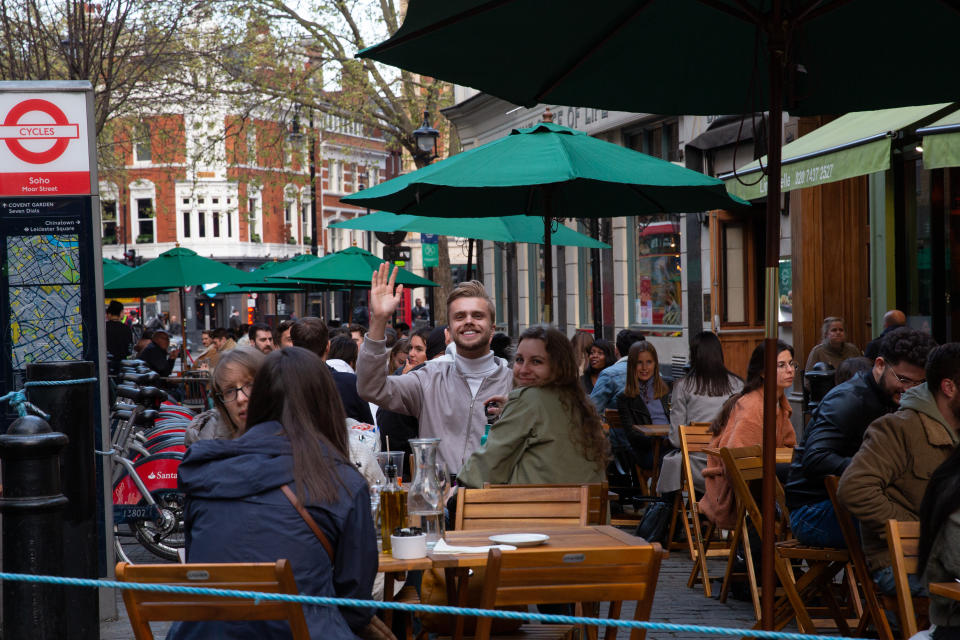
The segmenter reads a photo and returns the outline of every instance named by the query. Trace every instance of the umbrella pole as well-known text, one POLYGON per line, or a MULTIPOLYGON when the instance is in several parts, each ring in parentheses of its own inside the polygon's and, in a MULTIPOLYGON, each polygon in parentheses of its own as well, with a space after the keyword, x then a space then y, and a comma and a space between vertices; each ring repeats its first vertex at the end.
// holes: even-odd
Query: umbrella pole
POLYGON ((466 280, 469 281, 473 279, 472 275, 473 249, 474 245, 474 241, 471 237, 468 241, 468 260, 466 274, 466 280))
POLYGON ((552 323, 553 274, 552 273, 552 218, 551 213, 552 209, 551 204, 552 188, 548 186, 544 191, 544 240, 543 244, 544 258, 544 289, 543 322, 548 325, 552 323))
POLYGON ((774 595, 776 584, 774 561, 776 466, 775 460, 778 394, 777 380, 778 302, 777 290, 780 242, 780 229, 782 105, 786 39, 781 20, 782 8, 780 0, 774 1, 768 24, 769 98, 768 154, 768 179, 766 221, 766 254, 765 287, 766 304, 763 427, 762 450, 762 469, 763 473, 761 503, 762 526, 761 629, 774 630, 774 595))
POLYGON ((185 292, 184 287, 180 287, 179 291, 181 323, 181 358, 182 364, 181 375, 185 375, 187 368, 187 345, 185 337, 186 314, 185 297, 185 292))

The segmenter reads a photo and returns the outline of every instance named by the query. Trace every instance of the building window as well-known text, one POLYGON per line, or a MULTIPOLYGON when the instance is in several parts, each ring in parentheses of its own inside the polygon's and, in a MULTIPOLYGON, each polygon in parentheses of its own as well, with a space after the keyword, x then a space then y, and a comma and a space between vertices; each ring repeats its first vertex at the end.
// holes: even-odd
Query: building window
POLYGON ((717 240, 711 244, 711 249, 717 251, 719 266, 718 315, 722 324, 757 326, 762 324, 765 294, 763 285, 765 224, 763 217, 735 216, 724 213, 716 215, 712 234, 717 240))
MULTIPOLYGON (((310 224, 310 205, 308 200, 301 205, 301 227, 304 239, 306 243, 306 239, 312 236, 310 224)), ((308 194, 305 198, 309 198, 308 194)))
POLYGON ((117 201, 111 201, 101 200, 102 241, 105 245, 118 243, 117 205, 117 201))
POLYGON ((369 182, 368 186, 374 186, 380 183, 379 167, 373 166, 369 168, 369 182))
POLYGON ((343 164, 338 161, 331 161, 329 168, 329 173, 328 187, 331 193, 341 193, 343 188, 343 164))
POLYGON ((198 230, 198 236, 202 238, 206 238, 206 212, 197 212, 198 230))
POLYGON ((233 235, 232 214, 229 212, 226 213, 227 229, 227 237, 232 239, 233 235))
POLYGON ((218 238, 221 236, 220 221, 221 213, 214 211, 216 212, 212 212, 213 232, 213 237, 218 238))
POLYGON ((182 217, 183 237, 189 238, 191 234, 191 218, 190 220, 191 212, 189 211, 182 211, 182 217))
POLYGON ((135 201, 135 213, 137 221, 137 243, 153 243, 155 236, 155 214, 152 198, 137 198, 135 201))
POLYGON ((636 321, 643 326, 680 327, 682 323, 681 312, 680 216, 668 216, 659 218, 641 218, 637 225, 636 246, 636 289, 633 302, 636 321))
POLYGON ((149 124, 142 122, 134 128, 134 162, 152 162, 152 149, 149 124))
POLYGON ((262 231, 260 226, 259 205, 259 199, 251 196, 248 200, 248 233, 250 242, 257 242, 261 241, 262 235, 262 231))

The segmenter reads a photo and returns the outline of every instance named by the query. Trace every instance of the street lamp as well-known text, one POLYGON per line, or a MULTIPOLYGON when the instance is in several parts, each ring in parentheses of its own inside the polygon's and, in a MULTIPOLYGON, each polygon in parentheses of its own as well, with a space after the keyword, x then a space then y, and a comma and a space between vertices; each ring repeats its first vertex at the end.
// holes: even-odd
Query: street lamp
POLYGON ((437 157, 436 150, 436 145, 439 134, 438 130, 432 127, 429 120, 429 112, 425 110, 422 124, 419 128, 413 131, 412 133, 418 149, 417 158, 427 163, 437 157))

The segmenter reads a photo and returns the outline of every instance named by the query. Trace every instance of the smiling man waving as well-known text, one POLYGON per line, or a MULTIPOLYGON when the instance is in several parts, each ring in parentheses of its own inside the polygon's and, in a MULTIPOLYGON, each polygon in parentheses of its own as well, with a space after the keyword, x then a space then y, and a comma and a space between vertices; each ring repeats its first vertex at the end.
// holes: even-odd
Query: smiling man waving
POLYGON ((388 377, 386 363, 389 355, 385 345, 385 328, 402 298, 402 285, 394 288, 396 272, 389 274, 389 265, 385 262, 372 277, 370 297, 370 325, 359 352, 357 364, 358 392, 363 399, 395 412, 417 417, 420 425, 419 437, 440 437, 439 455, 449 472, 458 473, 466 459, 479 447, 486 423, 483 402, 494 396, 506 396, 512 388, 512 374, 506 362, 492 354, 490 343, 494 330, 495 308, 482 284, 476 281, 460 283, 447 298, 449 330, 456 345, 456 356, 450 361, 436 361, 406 375, 388 377))

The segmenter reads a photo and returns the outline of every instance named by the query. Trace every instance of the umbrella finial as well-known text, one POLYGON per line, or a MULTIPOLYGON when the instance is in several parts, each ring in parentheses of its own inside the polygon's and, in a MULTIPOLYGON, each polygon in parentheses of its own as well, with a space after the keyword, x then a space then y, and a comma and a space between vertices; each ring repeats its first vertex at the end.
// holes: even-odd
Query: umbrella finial
POLYGON ((554 116, 550 110, 547 106, 542 116, 542 122, 547 123, 553 123, 554 116))

